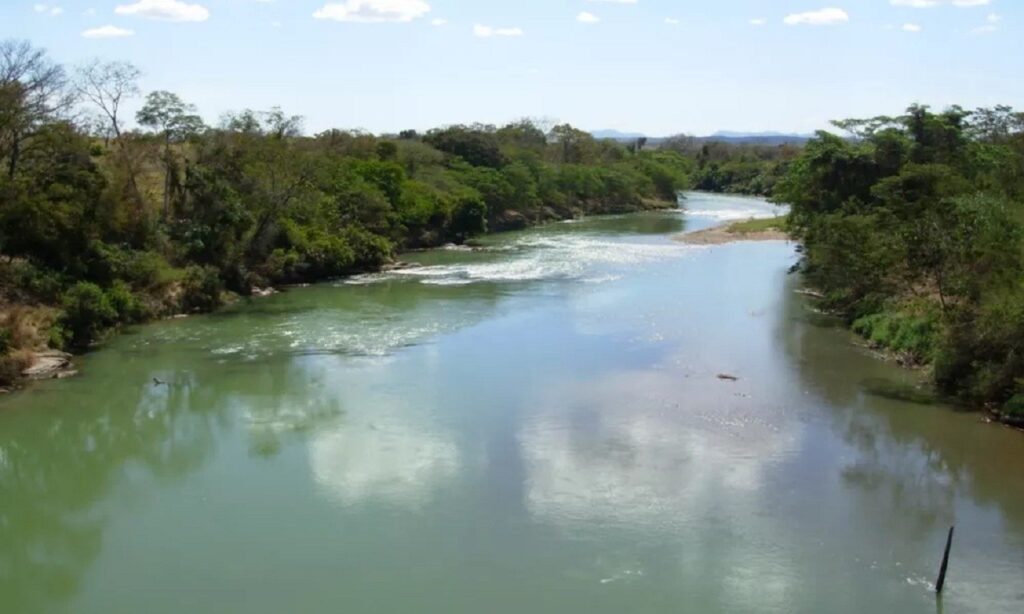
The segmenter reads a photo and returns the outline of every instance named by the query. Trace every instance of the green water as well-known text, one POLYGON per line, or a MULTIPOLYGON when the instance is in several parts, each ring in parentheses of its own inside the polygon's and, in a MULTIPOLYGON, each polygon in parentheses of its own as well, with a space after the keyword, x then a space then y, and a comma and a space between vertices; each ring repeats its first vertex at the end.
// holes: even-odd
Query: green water
POLYGON ((901 400, 916 376, 877 360, 827 320, 808 312, 787 269, 797 256, 784 242, 691 247, 669 240, 675 232, 771 209, 760 201, 692 195, 689 218, 675 212, 605 218, 492 237, 483 251, 441 250, 415 256, 423 268, 295 290, 215 314, 134 329, 81 361, 81 378, 44 383, 0 400, 0 612, 164 613, 349 612, 1024 612, 1024 435, 944 407, 901 400), (956 523, 957 535, 944 604, 931 591, 947 528, 956 523), (723 371, 740 377, 734 384, 716 378, 723 371))

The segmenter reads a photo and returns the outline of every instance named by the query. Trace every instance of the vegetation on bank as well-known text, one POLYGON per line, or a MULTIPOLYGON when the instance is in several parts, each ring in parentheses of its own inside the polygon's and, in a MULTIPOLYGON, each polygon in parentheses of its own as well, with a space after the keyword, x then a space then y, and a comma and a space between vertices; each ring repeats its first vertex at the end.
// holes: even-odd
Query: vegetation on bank
POLYGON ((801 145, 790 143, 774 145, 755 143, 732 143, 723 141, 701 140, 682 135, 667 139, 659 145, 662 150, 676 152, 692 160, 691 185, 694 190, 711 192, 766 196, 772 196, 778 183, 786 176, 790 165, 799 155, 802 149, 801 145))
POLYGON ((762 219, 752 219, 741 221, 735 221, 692 232, 685 232, 676 236, 674 240, 693 245, 716 245, 732 243, 742 241, 784 241, 789 239, 785 216, 776 218, 762 219))
POLYGON ((1009 416, 1024 417, 1024 115, 1005 107, 970 112, 956 106, 937 114, 922 106, 913 106, 902 116, 837 122, 853 139, 820 132, 790 164, 786 176, 774 187, 774 200, 790 205, 789 230, 803 245, 805 278, 822 293, 824 306, 844 316, 853 328, 877 345, 899 352, 909 362, 929 365, 939 392, 973 405, 991 407, 1009 416))
POLYGON ((733 222, 726 227, 727 232, 733 234, 740 234, 763 233, 773 231, 783 233, 787 232, 787 216, 778 216, 771 218, 751 219, 743 221, 733 222))
POLYGON ((692 161, 673 151, 640 151, 609 141, 600 141, 569 125, 546 126, 526 119, 503 126, 447 126, 422 134, 410 130, 389 137, 336 129, 304 136, 301 119, 278 110, 229 113, 215 126, 205 126, 194 108, 170 92, 150 92, 135 119, 139 128, 130 130, 123 109, 125 101, 139 96, 139 71, 130 64, 97 62, 70 71, 50 61, 44 52, 23 41, 0 42, 0 384, 9 383, 25 365, 28 351, 47 347, 84 350, 115 327, 171 314, 215 309, 229 292, 243 295, 273 284, 305 282, 379 268, 399 250, 464 241, 479 234, 587 214, 625 212, 675 204, 678 191, 687 187, 692 161))

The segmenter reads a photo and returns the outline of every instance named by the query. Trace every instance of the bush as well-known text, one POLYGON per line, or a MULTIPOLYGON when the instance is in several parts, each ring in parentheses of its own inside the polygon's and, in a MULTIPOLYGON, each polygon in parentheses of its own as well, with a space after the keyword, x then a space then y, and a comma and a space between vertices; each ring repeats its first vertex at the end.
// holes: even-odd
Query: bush
POLYGON ((0 355, 7 353, 11 346, 12 337, 12 333, 10 329, 6 327, 2 327, 4 328, 0 328, 0 355))
POLYGON ((0 386, 8 386, 14 383, 21 377, 21 373, 29 366, 29 360, 25 353, 8 354, 0 355, 0 386))
POLYGON ((933 318, 926 316, 913 316, 901 313, 878 313, 859 318, 853 324, 853 330, 870 341, 873 345, 911 356, 918 363, 927 363, 934 357, 939 326, 933 318))
POLYGON ((268 257, 261 270, 262 276, 271 283, 294 282, 301 279, 301 272, 302 258, 293 250, 288 250, 276 248, 268 257))
POLYGON ((64 287, 64 281, 61 275, 51 270, 38 267, 25 260, 16 259, 9 262, 0 264, 0 284, 9 300, 15 301, 32 302, 38 301, 51 304, 59 301, 64 287))
POLYGON ((182 285, 181 307, 186 312, 203 311, 212 311, 223 304, 222 296, 224 286, 217 269, 210 267, 192 266, 186 269, 182 285))
POLYGON ((58 321, 50 328, 47 343, 48 347, 59 350, 64 350, 67 344, 67 335, 62 325, 58 321))
POLYGON ((133 288, 152 288, 168 282, 173 276, 173 270, 164 258, 157 252, 135 250, 94 240, 90 245, 89 270, 89 279, 104 285, 108 285, 119 279, 128 282, 133 288))
POLYGON ((70 346, 81 349, 87 347, 98 339, 103 331, 117 322, 118 315, 105 292, 97 285, 86 282, 79 282, 66 292, 62 300, 63 313, 59 322, 64 332, 64 336, 70 346))
POLYGON ((1019 393, 1014 396, 1004 405, 1003 410, 1006 415, 1020 419, 1024 419, 1024 393, 1019 393))
POLYGON ((125 282, 118 280, 112 286, 106 293, 110 303, 117 314, 118 321, 125 323, 137 323, 147 319, 149 314, 141 301, 133 293, 130 286, 125 282))
POLYGON ((334 246, 329 254, 333 258, 337 258, 339 264, 343 259, 352 258, 351 265, 356 270, 363 270, 380 266, 391 259, 393 248, 392 244, 385 238, 355 226, 351 226, 342 230, 341 236, 345 242, 334 246))

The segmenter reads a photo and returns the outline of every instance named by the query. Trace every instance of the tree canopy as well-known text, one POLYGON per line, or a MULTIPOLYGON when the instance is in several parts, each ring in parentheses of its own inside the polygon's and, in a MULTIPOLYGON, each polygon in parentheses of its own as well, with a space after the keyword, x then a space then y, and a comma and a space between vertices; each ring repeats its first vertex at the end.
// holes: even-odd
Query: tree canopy
POLYGON ((957 106, 938 113, 917 104, 900 116, 836 122, 851 138, 820 132, 790 165, 786 176, 775 186, 774 199, 791 205, 790 227, 804 245, 806 278, 823 292, 825 306, 844 315, 860 333, 914 361, 931 365, 940 390, 974 404, 1017 406, 1024 387, 1024 204, 1021 200, 1024 174, 1024 116, 1005 106, 968 112, 957 106))

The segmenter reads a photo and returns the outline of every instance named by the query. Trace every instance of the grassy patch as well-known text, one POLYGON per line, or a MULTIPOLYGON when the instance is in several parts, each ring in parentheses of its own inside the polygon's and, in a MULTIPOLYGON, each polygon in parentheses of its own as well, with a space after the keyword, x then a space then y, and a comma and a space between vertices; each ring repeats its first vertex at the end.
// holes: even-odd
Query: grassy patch
POLYGON ((934 317, 927 315, 913 315, 897 312, 883 312, 862 317, 853 322, 853 330, 868 340, 873 346, 908 355, 918 364, 924 364, 930 362, 934 355, 938 333, 938 325, 934 317))
POLYGON ((1024 420, 1024 393, 1018 393, 1003 405, 1003 412, 1005 416, 1018 420, 1024 420))
POLYGON ((741 234, 776 231, 779 232, 786 232, 787 228, 787 216, 779 216, 779 217, 760 219, 752 219, 733 223, 728 226, 727 232, 734 234, 741 234))

